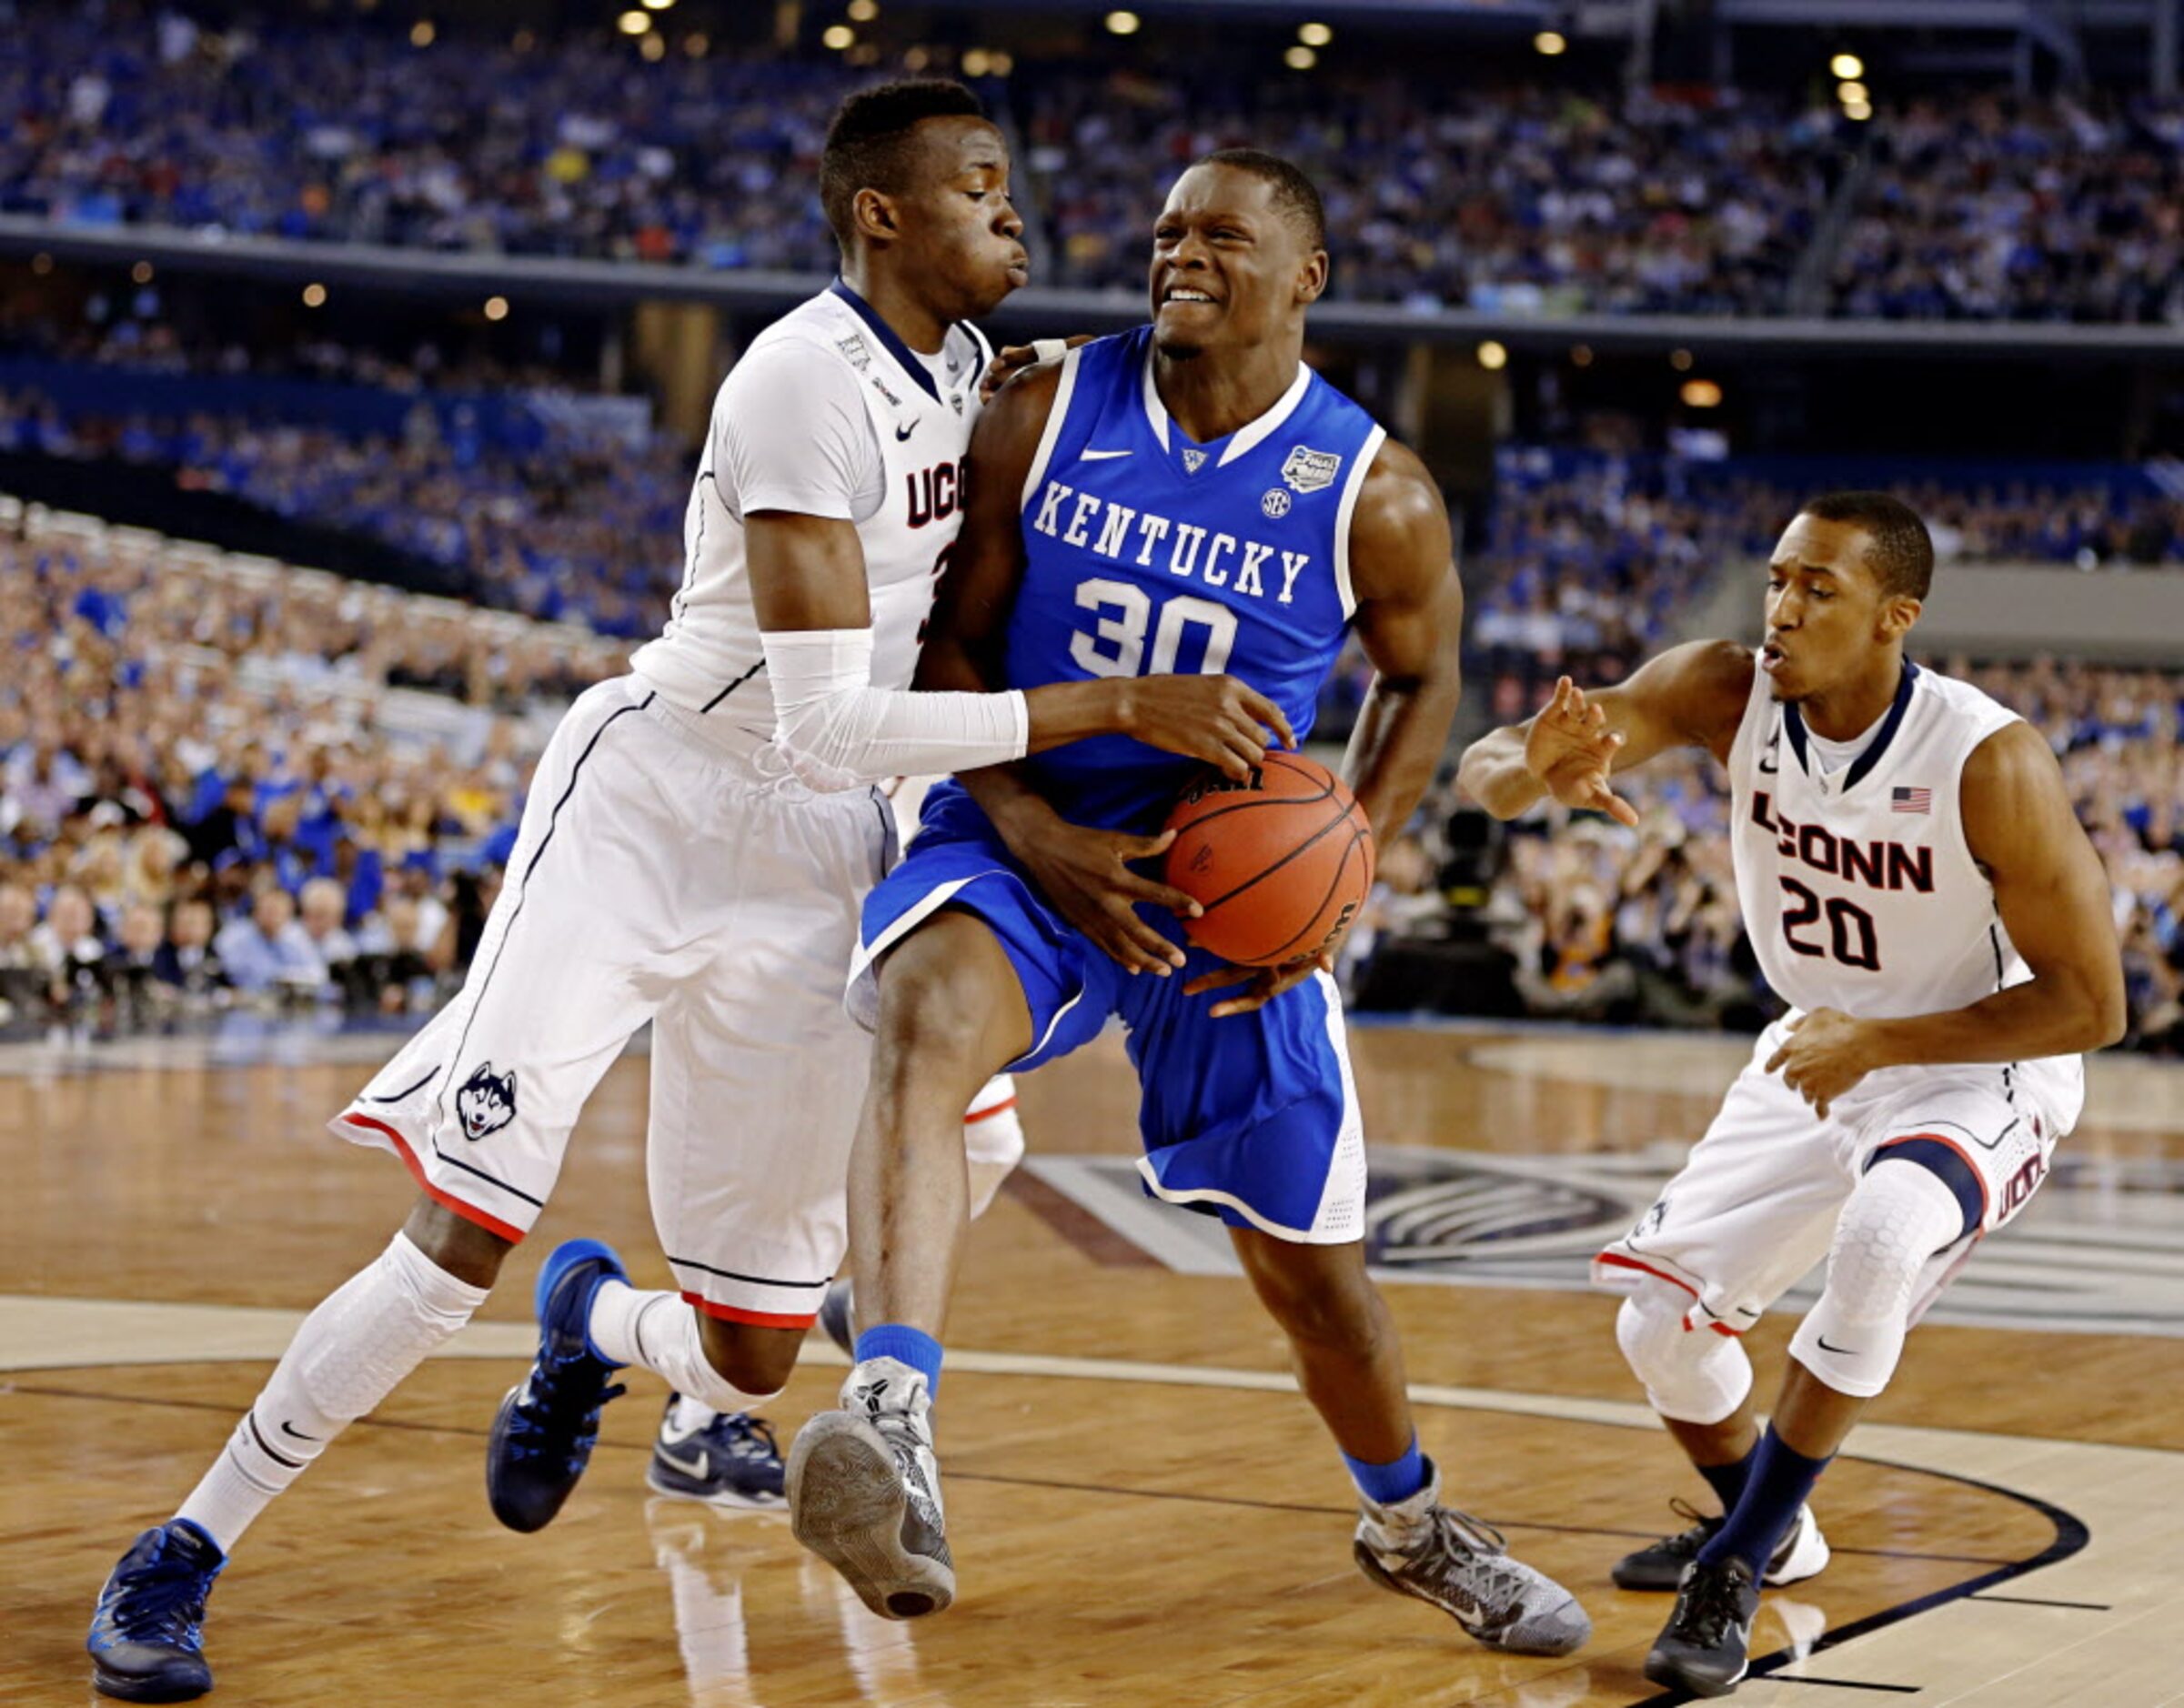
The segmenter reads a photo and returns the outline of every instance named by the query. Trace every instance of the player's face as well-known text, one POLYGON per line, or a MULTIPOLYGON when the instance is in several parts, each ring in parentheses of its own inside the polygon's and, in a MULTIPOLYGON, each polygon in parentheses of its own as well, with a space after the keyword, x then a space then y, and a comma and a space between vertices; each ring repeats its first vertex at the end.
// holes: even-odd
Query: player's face
POLYGON ((1886 593, 1867 566, 1869 536, 1858 524, 1827 521, 1800 514, 1785 532, 1769 563, 1765 637, 1758 667, 1768 675, 1776 699, 1796 702, 1838 686, 1869 666, 1875 649, 1900 638, 1918 612, 1917 601, 1886 593))
POLYGON ((915 190, 894 198, 902 249, 937 297, 934 306, 950 318, 976 318, 986 315, 1029 278, 1028 255, 1021 239, 1024 225, 1010 202, 1010 158, 1000 132, 987 121, 965 116, 923 119, 917 127, 921 151, 915 190))
POLYGON ((1156 345, 1165 356, 1189 357, 1223 347, 1251 347, 1293 333, 1304 309, 1324 288, 1328 261, 1323 251, 1309 248, 1293 221, 1279 208, 1272 184, 1255 175, 1227 166, 1198 166, 1179 178, 1156 225, 1149 285, 1156 345))

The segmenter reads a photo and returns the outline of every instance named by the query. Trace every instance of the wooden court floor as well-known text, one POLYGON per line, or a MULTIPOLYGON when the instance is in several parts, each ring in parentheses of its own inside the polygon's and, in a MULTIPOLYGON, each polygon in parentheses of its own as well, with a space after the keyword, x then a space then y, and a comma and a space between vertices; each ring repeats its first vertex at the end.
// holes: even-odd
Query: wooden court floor
MULTIPOLYGON (((961 1599, 942 1619, 902 1626, 870 1617, 773 1514, 725 1516, 648 1496, 641 1471, 660 1395, 643 1371, 607 1414, 600 1453, 563 1517, 536 1537, 501 1532, 482 1500, 483 1437, 496 1402, 528 1360, 529 1281, 553 1242, 582 1232, 619 1243, 642 1285, 665 1283, 641 1182, 645 1062, 619 1063, 589 1112, 554 1204, 475 1326, 344 1439, 246 1538, 213 1600, 207 1643, 224 1704, 884 1704, 884 1708, 1489 1703, 1515 1708, 1666 1703, 1638 1670, 1667 1605, 1609 1586, 1612 1559, 1675 1524, 1666 1500, 1704 1494, 1644 1410, 1613 1344, 1611 1300, 1550 1287, 1389 1283, 1428 1446, 1453 1497, 1581 1594, 1597 1627, 1586 1650, 1556 1662, 1489 1654, 1430 1609, 1373 1591, 1349 1561, 1352 1500, 1338 1460, 1284 1373, 1282 1343, 1233 1274, 1182 1272, 1044 1160, 1127 1156, 1133 1100, 1120 1049, 1108 1040, 1022 1084, 1034 1157, 977 1230, 959 1293, 939 1428, 961 1599)), ((2184 1075, 2104 1063, 2077 1148, 2102 1162, 2041 1241, 1991 1244, 2055 1310, 1980 1327, 1927 1324, 1817 1500, 1835 1563, 1763 1606, 1744 1702, 1827 1708, 1893 1702, 2143 1708, 2184 1698, 2184 1075), (2138 1331, 2084 1331, 2084 1278, 2119 1249, 2138 1331)), ((290 1050, 219 1064, 182 1051, 0 1060, 0 1703, 90 1703, 82 1636, 99 1581, 135 1531, 168 1515, 255 1392, 299 1316, 385 1243, 411 1195, 396 1164, 322 1135, 364 1069, 290 1050)), ((1376 1142, 1556 1175, 1617 1164, 1643 1174, 1698 1131, 1735 1063, 1735 1049, 1627 1036, 1384 1030, 1356 1034, 1360 1083, 1376 1142)), ((785 1437, 839 1382, 840 1361, 817 1339, 776 1413, 785 1437)), ((1779 1371, 1786 1320, 1749 1337, 1766 1392, 1779 1371)))

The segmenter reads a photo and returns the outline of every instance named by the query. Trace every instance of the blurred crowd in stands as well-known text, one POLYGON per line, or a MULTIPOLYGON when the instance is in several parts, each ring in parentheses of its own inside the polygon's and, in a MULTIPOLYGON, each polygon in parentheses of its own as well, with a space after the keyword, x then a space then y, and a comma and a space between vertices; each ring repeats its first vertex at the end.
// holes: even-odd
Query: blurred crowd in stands
MULTIPOLYGON (((1352 991, 1367 1006, 1412 1007, 1421 991, 1464 1011, 1755 1030, 1781 1009, 1763 982, 1738 911, 1726 833, 1728 801, 1718 767, 1696 755, 1669 755, 1616 779, 1618 789, 1644 815, 1636 829, 1550 805, 1507 827, 1496 825, 1444 782, 1382 859, 1377 886, 1350 947, 1352 991)), ((2184 676, 2047 662, 1983 668, 1958 659, 1936 661, 2018 711, 2048 738, 2108 872, 2116 922, 2124 946, 2133 1048, 2184 1054, 2184 676)))
POLYGON ((620 649, 576 632, 267 564, 251 573, 148 548, 0 534, 0 643, 12 661, 0 682, 0 1029, 127 1030, 240 1005, 332 1004, 387 1014, 430 1009, 466 963, 511 847, 528 776, 555 705, 621 666, 620 649))
MULTIPOLYGON (((1776 313, 1794 306, 1861 316, 2152 322, 2184 318, 2183 106, 1977 96, 1887 109, 1860 126, 1836 109, 1729 90, 1628 95, 1584 87, 1455 88, 1433 68, 1353 55, 1308 77, 1263 77, 1215 63, 1163 71, 1028 57, 981 86, 1023 146, 1020 186, 1039 282, 1139 291, 1157 188, 1198 153, 1242 142, 1288 152, 1321 180, 1329 204, 1335 298, 1524 312, 1776 313), (1827 209, 1839 188, 1853 203, 1838 249, 1827 209)), ((90 226, 158 224, 225 234, 824 274, 835 259, 811 186, 829 109, 855 83, 953 59, 851 64, 833 52, 805 58, 748 41, 652 38, 656 58, 600 34, 408 36, 383 19, 270 11, 247 25, 200 25, 178 7, 30 1, 10 9, 11 54, 0 59, 0 210, 90 226)))

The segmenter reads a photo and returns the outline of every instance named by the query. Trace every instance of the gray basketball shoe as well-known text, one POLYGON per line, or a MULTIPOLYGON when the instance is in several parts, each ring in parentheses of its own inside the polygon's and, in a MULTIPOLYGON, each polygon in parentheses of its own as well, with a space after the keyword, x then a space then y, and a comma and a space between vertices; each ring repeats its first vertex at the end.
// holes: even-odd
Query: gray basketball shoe
POLYGON ((890 1619, 911 1619, 943 1611, 951 1603, 955 1587, 929 1419, 931 1401, 923 1374, 894 1359, 881 1358, 856 1364, 840 1390, 840 1410, 816 1413, 796 1435, 787 1465, 787 1492, 793 1533, 800 1542, 832 1564, 874 1613, 890 1619))
POLYGON ((1549 1578, 1507 1555, 1503 1535, 1481 1521, 1439 1504, 1440 1473, 1429 1460, 1427 1485, 1404 1502, 1383 1506, 1362 1498, 1354 1553, 1364 1575, 1385 1589, 1428 1602, 1453 1616, 1470 1636, 1487 1646, 1515 1653, 1557 1656, 1577 1650, 1592 1634, 1591 1621, 1574 1596, 1549 1578))

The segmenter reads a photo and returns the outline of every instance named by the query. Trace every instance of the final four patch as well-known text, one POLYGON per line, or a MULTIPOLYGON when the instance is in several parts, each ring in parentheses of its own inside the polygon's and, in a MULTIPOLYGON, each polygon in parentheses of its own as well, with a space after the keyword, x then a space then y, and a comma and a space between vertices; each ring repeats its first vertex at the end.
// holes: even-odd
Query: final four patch
POLYGON ((1325 489, 1333 485, 1344 459, 1341 455, 1318 451, 1298 445, 1292 449, 1281 470, 1283 482, 1300 495, 1325 489))

